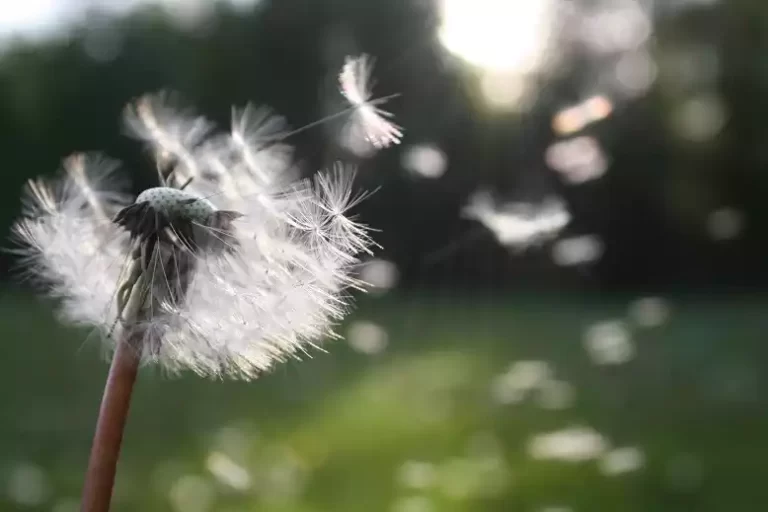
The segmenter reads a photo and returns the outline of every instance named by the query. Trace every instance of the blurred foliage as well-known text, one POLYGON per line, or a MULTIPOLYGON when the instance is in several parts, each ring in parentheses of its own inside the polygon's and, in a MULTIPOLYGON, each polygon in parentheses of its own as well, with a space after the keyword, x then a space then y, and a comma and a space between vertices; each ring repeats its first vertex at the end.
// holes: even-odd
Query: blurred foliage
MULTIPOLYGON (((410 295, 365 300, 350 322, 366 319, 386 327, 391 343, 386 351, 370 357, 353 351, 345 343, 327 345, 333 355, 315 353, 311 361, 288 364, 254 383, 210 382, 190 376, 172 380, 146 367, 139 379, 119 470, 115 511, 360 511, 450 511, 515 510, 537 512, 564 505, 572 510, 655 511, 727 511, 761 503, 768 499, 762 480, 768 458, 765 374, 758 361, 765 356, 763 303, 725 303, 679 298, 669 321, 655 328, 631 327, 638 356, 622 366, 594 366, 582 349, 578 334, 595 321, 610 318, 631 322, 620 301, 512 300, 494 296, 410 295), (540 434, 574 426, 591 427, 612 447, 636 446, 642 455, 640 467, 622 474, 607 474, 599 450, 581 462, 541 460, 532 454, 531 442, 540 434), (575 386, 574 402, 562 408, 546 408, 536 390, 519 403, 501 404, 493 392, 495 380, 515 361, 543 361, 556 378, 575 386)), ((0 510, 69 510, 78 497, 100 391, 107 367, 97 358, 96 340, 82 331, 63 331, 43 308, 21 295, 5 295, 2 302, 4 380, 0 400, 3 405, 0 510)))

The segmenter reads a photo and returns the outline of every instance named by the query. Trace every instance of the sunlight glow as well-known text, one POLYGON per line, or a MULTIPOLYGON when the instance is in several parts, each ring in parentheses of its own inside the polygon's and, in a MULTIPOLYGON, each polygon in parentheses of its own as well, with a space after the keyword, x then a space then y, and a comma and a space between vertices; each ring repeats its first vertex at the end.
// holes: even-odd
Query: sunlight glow
POLYGON ((447 49, 473 64, 491 71, 512 71, 522 74, 530 73, 536 71, 542 63, 548 48, 554 8, 552 0, 442 0, 442 24, 439 35, 442 42, 447 49))

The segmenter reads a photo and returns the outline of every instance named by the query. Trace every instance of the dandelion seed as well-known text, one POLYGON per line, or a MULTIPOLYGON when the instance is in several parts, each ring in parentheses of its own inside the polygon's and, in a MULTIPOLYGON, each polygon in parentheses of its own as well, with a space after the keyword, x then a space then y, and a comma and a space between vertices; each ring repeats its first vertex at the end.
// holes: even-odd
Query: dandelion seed
POLYGON ((386 260, 378 259, 374 259, 364 263, 361 267, 359 275, 360 280, 367 284, 367 287, 370 292, 376 294, 381 294, 395 287, 399 278, 399 270, 395 263, 386 260))
POLYGON ((557 265, 565 267, 584 265, 592 263, 598 260, 602 255, 604 251, 604 245, 601 239, 593 235, 582 235, 573 237, 561 239, 554 244, 552 250, 552 259, 557 265))
POLYGON ((48 477, 42 469, 36 465, 24 463, 14 467, 10 473, 7 484, 8 499, 20 505, 31 507, 38 506, 45 502, 50 493, 48 477))
POLYGON ((629 328, 623 321, 604 321, 593 324, 584 332, 584 345, 590 357, 597 365, 617 365, 626 363, 634 357, 636 351, 629 328))
POLYGON ((397 481, 404 487, 412 489, 427 489, 433 484, 436 477, 436 473, 434 465, 428 462, 412 460, 408 460, 401 465, 397 472, 397 481))
POLYGON ((215 490, 210 482, 204 478, 196 475, 184 475, 175 482, 170 489, 168 495, 173 510, 179 512, 206 512, 211 509, 215 502, 216 498, 215 490))
POLYGON ((669 304, 663 298, 657 297, 644 297, 631 302, 628 308, 628 316, 637 326, 645 328, 652 328, 660 326, 668 320, 671 313, 669 304))
POLYGON ((434 179, 440 178, 445 172, 448 165, 448 159, 446 154, 439 148, 432 144, 416 144, 406 149, 403 153, 401 160, 403 167, 411 173, 423 178, 434 179))
POLYGON ((212 452, 206 460, 206 467, 219 482, 236 490, 243 492, 249 489, 252 483, 251 476, 247 470, 229 457, 221 452, 212 452))
POLYGON ((353 141, 362 139, 377 149, 385 148, 395 144, 399 144, 403 135, 402 127, 388 120, 393 114, 375 106, 383 103, 393 96, 371 100, 371 90, 374 85, 371 80, 373 63, 366 54, 356 57, 347 57, 338 79, 341 93, 354 108, 353 114, 345 127, 346 139, 353 141))
POLYGON ((530 457, 541 460, 560 460, 568 462, 581 462, 597 458, 608 449, 608 442, 600 433, 589 427, 574 426, 564 429, 534 436, 529 442, 527 447, 530 457))
POLYGON ((599 462, 600 471, 604 474, 610 476, 614 476, 639 470, 644 464, 645 455, 641 449, 631 446, 626 447, 617 448, 606 453, 602 456, 599 462))
POLYGON ((480 222, 493 233, 500 244, 512 248, 521 250, 554 238, 570 221, 570 215, 562 201, 556 198, 550 198, 538 205, 522 203, 507 203, 498 206, 489 192, 482 191, 474 194, 463 211, 464 217, 480 222))
POLYGON ((389 342, 389 336, 385 329, 377 324, 367 321, 355 321, 349 328, 347 335, 348 342, 352 349, 360 353, 371 355, 379 354, 385 350, 389 342))

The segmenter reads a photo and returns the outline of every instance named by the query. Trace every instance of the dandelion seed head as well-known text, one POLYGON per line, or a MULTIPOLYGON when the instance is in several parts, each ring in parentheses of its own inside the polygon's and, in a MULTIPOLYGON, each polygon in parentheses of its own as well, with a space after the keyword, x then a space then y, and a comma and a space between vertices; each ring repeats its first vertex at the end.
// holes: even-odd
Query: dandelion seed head
POLYGON ((70 323, 94 327, 103 334, 109 349, 125 330, 135 333, 144 363, 156 363, 171 373, 190 370, 207 377, 251 379, 280 362, 308 354, 326 338, 335 336, 334 326, 352 307, 347 289, 363 286, 352 276, 361 253, 369 253, 373 244, 366 227, 358 223, 349 211, 367 196, 354 193, 354 171, 339 165, 308 180, 296 180, 288 146, 270 137, 282 129, 283 121, 251 106, 234 112, 231 133, 214 133, 210 122, 169 106, 163 94, 143 97, 125 111, 131 132, 154 150, 161 185, 145 190, 134 199, 124 192, 124 182, 116 178, 114 166, 94 158, 76 157, 67 161, 64 175, 56 181, 32 181, 26 191, 24 216, 13 229, 28 275, 46 286, 50 294, 62 301, 61 318, 70 323), (135 295, 137 307, 135 318, 126 319, 126 309, 135 295))
POLYGON ((137 196, 135 203, 147 202, 156 210, 170 217, 179 217, 199 222, 204 222, 209 216, 215 212, 215 207, 211 202, 204 198, 195 196, 182 190, 176 189, 169 187, 154 187, 144 191, 137 196))

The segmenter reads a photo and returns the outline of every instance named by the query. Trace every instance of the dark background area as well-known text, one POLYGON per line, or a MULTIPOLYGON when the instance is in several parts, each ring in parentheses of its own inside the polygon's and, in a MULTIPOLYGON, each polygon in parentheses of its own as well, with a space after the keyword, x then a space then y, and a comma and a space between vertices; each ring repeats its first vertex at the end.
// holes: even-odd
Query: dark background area
MULTIPOLYGON (((658 62, 687 48, 705 48, 682 61, 692 70, 717 62, 717 72, 708 84, 699 83, 684 91, 669 85, 684 66, 659 66, 657 81, 642 96, 617 102, 614 115, 584 130, 599 140, 611 158, 605 177, 575 187, 564 183, 545 161, 546 148, 557 139, 550 122, 559 109, 583 96, 583 84, 605 64, 556 40, 565 56, 556 72, 535 77, 536 102, 525 112, 501 112, 483 107, 466 66, 443 49, 436 36, 440 13, 428 1, 283 1, 257 4, 252 13, 219 6, 213 17, 191 28, 177 26, 159 9, 146 8, 120 21, 93 13, 71 36, 40 44, 11 44, 0 64, 0 139, 5 177, 0 222, 7 226, 18 213, 20 185, 31 176, 55 171, 62 157, 76 150, 101 150, 124 161, 139 189, 153 178, 139 144, 122 136, 118 117, 124 104, 147 91, 171 89, 226 128, 230 106, 250 102, 269 105, 298 127, 328 114, 327 104, 336 92, 335 76, 345 55, 366 52, 376 56, 377 91, 402 93, 388 105, 407 132, 404 146, 359 163, 361 187, 381 188, 361 209, 363 220, 379 230, 384 255, 399 265, 405 286, 455 285, 533 289, 655 290, 659 291, 762 290, 767 283, 765 217, 765 152, 763 148, 765 75, 761 47, 764 11, 759 2, 726 2, 672 9, 659 2, 650 52, 658 62), (564 198, 574 218, 566 233, 599 235, 607 248, 602 258, 587 269, 560 269, 535 252, 513 257, 490 236, 466 236, 478 227, 459 215, 472 190, 489 187, 506 200, 536 201, 555 192, 564 198), (676 135, 669 119, 675 106, 699 92, 696 88, 714 91, 724 107, 727 119, 717 135, 694 143, 676 135), (436 143, 448 156, 448 172, 438 180, 413 180, 402 168, 399 157, 408 143, 436 143), (746 221, 738 239, 724 243, 711 240, 706 227, 707 215, 721 206, 738 210, 746 221), (458 240, 455 248, 435 260, 428 255, 458 240)), ((307 173, 349 156, 335 146, 328 130, 319 127, 292 138, 307 173)))

